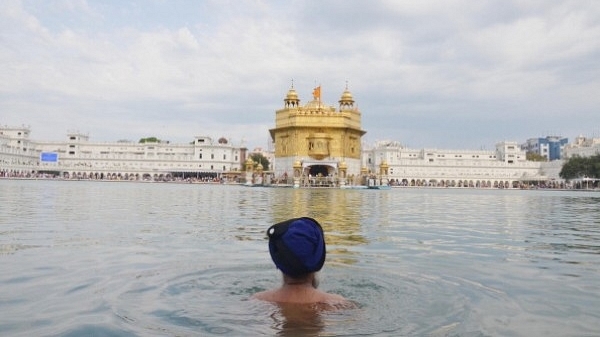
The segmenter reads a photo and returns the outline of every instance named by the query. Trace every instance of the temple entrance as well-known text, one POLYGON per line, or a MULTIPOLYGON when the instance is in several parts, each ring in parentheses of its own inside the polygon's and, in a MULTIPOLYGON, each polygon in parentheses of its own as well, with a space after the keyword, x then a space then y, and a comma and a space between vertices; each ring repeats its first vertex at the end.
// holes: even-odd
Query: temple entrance
POLYGON ((335 175, 335 167, 327 165, 320 165, 310 165, 305 167, 303 177, 303 187, 335 187, 337 183, 335 175))
POLYGON ((314 177, 320 176, 325 177, 327 177, 329 174, 329 166, 321 165, 313 165, 309 167, 309 174, 314 177))

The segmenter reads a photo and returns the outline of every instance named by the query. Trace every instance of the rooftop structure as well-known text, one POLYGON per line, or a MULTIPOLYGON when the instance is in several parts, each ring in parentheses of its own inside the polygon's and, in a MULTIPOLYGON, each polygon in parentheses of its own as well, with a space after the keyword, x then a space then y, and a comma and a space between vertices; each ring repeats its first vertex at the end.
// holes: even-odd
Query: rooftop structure
POLYGON ((574 141, 566 146, 564 147, 565 160, 574 156, 587 157, 596 155, 600 155, 600 138, 589 138, 581 135, 576 137, 574 141))

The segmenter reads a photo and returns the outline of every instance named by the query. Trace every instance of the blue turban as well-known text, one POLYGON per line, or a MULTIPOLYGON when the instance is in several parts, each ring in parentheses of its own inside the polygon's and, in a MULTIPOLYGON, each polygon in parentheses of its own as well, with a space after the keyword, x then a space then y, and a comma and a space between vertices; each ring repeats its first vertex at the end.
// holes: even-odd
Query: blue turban
POLYGON ((278 223, 272 226, 266 231, 269 238, 269 249, 272 259, 275 264, 283 273, 292 277, 299 277, 320 270, 324 264, 326 252, 323 230, 319 223, 314 219, 306 217, 292 219, 278 223))

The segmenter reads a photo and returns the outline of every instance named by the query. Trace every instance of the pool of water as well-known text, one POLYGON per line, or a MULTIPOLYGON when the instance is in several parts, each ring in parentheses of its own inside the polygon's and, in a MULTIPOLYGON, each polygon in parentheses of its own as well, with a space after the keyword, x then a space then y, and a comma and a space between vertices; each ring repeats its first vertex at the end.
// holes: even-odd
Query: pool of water
POLYGON ((24 336, 41 335, 84 336, 306 335, 349 336, 600 336, 600 192, 455 189, 426 189, 358 190, 267 188, 215 185, 109 182, 0 180, 0 336, 24 336), (269 257, 265 231, 271 224, 297 216, 312 216, 323 225, 327 243, 327 261, 319 276, 322 290, 343 295, 358 305, 354 309, 328 310, 283 307, 251 299, 253 293, 278 286, 282 279, 269 257))

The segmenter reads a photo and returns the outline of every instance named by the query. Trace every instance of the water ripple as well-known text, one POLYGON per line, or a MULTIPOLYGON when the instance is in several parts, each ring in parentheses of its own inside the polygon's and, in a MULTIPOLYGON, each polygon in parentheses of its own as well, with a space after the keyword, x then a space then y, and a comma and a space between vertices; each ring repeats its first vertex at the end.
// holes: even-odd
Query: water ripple
POLYGON ((562 336, 599 335, 600 303, 600 226, 599 194, 582 192, 451 189, 395 189, 387 191, 279 189, 183 184, 147 184, 1 180, 0 185, 0 310, 0 334, 15 336, 48 335, 164 336, 225 335, 458 336, 562 336), (322 290, 343 295, 357 304, 357 308, 332 311, 279 306, 250 299, 253 293, 278 286, 282 278, 269 259, 265 230, 273 223, 297 216, 314 216, 324 227, 328 248, 326 265, 320 274, 322 290))

